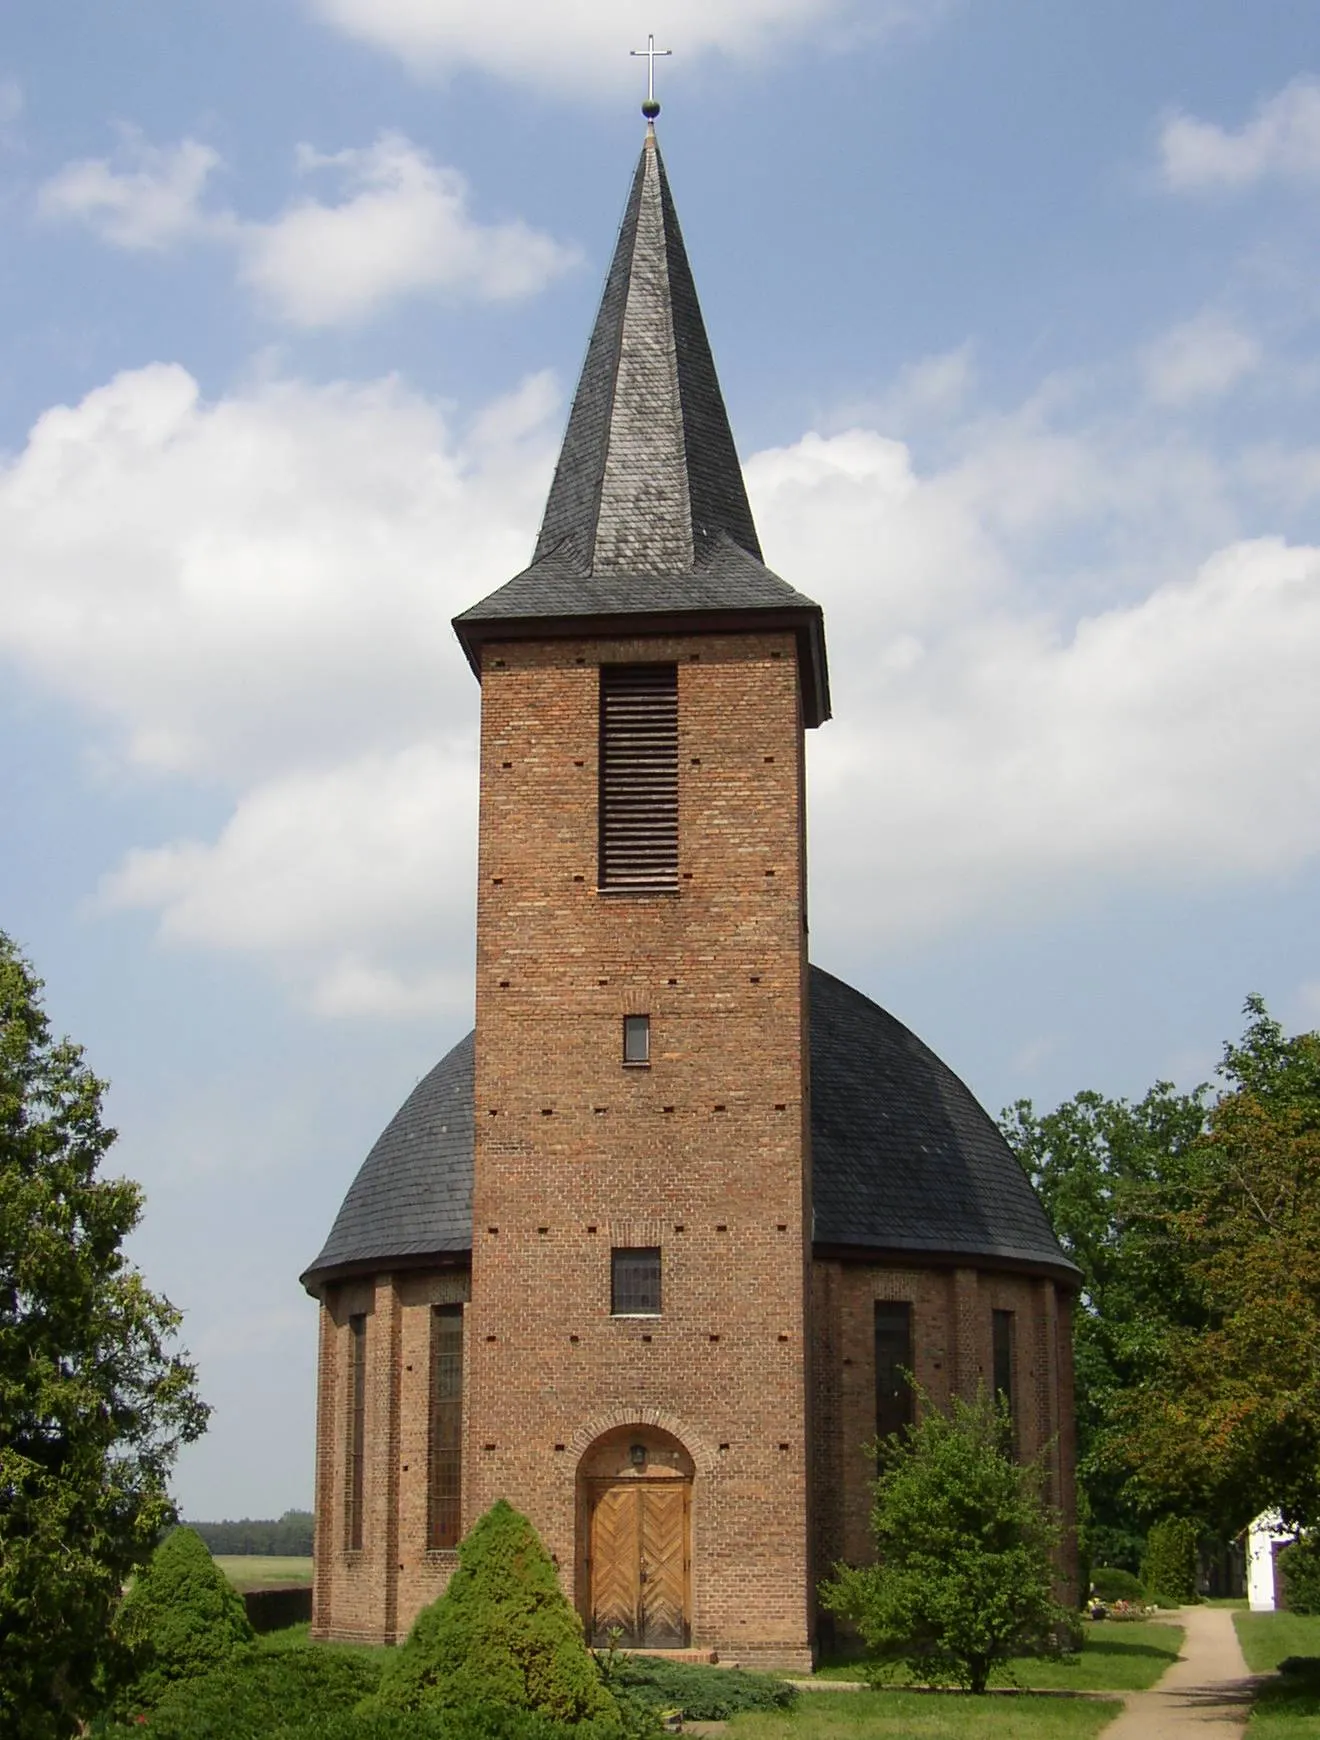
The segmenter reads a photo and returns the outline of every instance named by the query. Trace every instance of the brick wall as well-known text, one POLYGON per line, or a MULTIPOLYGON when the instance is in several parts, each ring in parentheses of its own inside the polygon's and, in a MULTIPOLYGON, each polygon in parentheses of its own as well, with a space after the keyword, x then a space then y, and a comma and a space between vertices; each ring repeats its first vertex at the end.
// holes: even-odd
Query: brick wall
POLYGON ((477 987, 476 1162, 465 1513, 469 1521, 502 1494, 529 1511, 580 1608, 587 1602, 573 1570, 578 1506, 575 1447, 589 1423, 651 1417, 683 1443, 699 1468, 693 1495, 692 1641, 749 1659, 805 1660, 809 1645, 804 1313, 805 1088, 802 734, 793 637, 742 635, 487 647, 483 671, 477 987), (679 664, 680 890, 674 896, 597 893, 598 665, 631 660, 679 664), (659 1245, 663 1253, 663 1316, 653 1320, 610 1317, 610 1250, 621 1245, 659 1245), (624 1014, 650 1014, 652 1066, 638 1071, 620 1063, 624 1014))
POLYGON ((971 1399, 980 1385, 993 1386, 992 1312, 1004 1309, 1015 1313, 1014 1412, 1019 1451, 1026 1460, 1045 1452, 1049 1500, 1061 1510, 1068 1533, 1061 1561, 1061 1583, 1070 1590, 1075 1580, 1075 1516, 1070 1295, 1049 1278, 982 1268, 817 1260, 812 1271, 812 1313, 815 1362, 813 1433, 817 1478, 813 1485, 817 1574, 823 1577, 838 1560, 860 1564, 872 1556, 869 1521, 875 1466, 868 1449, 876 1432, 874 1302, 902 1300, 911 1304, 914 1374, 918 1385, 939 1406, 955 1394, 971 1399))
POLYGON ((432 1305, 466 1301, 470 1280, 465 1266, 435 1272, 388 1275, 344 1283, 329 1289, 321 1311, 321 1345, 318 1384, 317 1510, 312 1631, 315 1637, 390 1643, 405 1635, 417 1611, 443 1592, 457 1555, 427 1551, 430 1326, 432 1305), (358 1313, 366 1314, 366 1401, 362 1547, 354 1551, 346 1545, 345 1500, 347 1486, 349 1318, 358 1313))

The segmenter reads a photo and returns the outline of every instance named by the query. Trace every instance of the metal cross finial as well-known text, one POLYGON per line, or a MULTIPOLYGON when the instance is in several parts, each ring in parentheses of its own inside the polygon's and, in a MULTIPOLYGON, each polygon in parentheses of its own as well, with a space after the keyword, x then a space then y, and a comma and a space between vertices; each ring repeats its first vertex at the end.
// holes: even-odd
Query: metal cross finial
POLYGON ((666 57, 672 54, 672 50, 657 51, 654 46, 654 34, 648 34, 648 49, 630 51, 630 56, 648 58, 648 92, 646 101, 642 104, 642 112, 649 122, 653 122, 660 111, 660 104, 655 100, 654 87, 654 60, 658 57, 666 57))

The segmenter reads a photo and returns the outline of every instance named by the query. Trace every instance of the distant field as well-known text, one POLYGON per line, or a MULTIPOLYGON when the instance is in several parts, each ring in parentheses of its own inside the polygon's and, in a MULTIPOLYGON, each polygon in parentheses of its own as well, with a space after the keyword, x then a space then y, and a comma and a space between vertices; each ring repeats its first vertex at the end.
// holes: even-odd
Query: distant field
POLYGON ((310 1583, 312 1579, 313 1558, 296 1556, 216 1555, 214 1561, 240 1591, 310 1583))

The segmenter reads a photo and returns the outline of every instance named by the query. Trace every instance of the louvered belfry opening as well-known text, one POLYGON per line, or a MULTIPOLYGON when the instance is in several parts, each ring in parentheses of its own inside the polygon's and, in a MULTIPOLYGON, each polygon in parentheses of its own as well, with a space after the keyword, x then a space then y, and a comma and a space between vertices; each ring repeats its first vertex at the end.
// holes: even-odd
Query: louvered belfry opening
POLYGON ((599 883, 602 888, 644 892, 678 889, 678 751, 677 666, 673 664, 602 665, 600 672, 600 808, 599 883))

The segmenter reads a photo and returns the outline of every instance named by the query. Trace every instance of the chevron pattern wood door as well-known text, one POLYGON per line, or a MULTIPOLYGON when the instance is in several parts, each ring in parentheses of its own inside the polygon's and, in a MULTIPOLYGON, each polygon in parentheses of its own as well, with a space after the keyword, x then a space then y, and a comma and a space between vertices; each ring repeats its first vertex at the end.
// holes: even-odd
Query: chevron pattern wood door
POLYGON ((640 1509, 635 1486, 617 1484, 599 1488, 595 1493, 591 1520, 590 1553, 593 1641, 606 1642, 611 1631, 618 1629, 624 1647, 636 1647, 639 1640, 640 1509))
POLYGON ((640 1488, 640 1582, 641 1630, 645 1646, 683 1648, 687 1642, 687 1483, 674 1481, 640 1488))
POLYGON ((623 1647, 684 1647, 688 1637, 687 1591, 688 1579, 688 1482, 655 1482, 633 1481, 600 1485, 593 1494, 590 1528, 591 1641, 604 1644, 616 1628, 623 1647))

